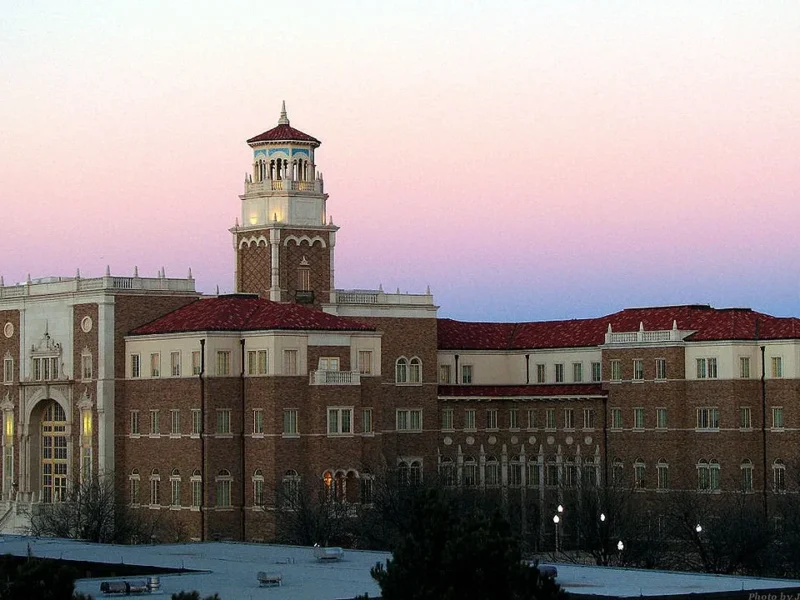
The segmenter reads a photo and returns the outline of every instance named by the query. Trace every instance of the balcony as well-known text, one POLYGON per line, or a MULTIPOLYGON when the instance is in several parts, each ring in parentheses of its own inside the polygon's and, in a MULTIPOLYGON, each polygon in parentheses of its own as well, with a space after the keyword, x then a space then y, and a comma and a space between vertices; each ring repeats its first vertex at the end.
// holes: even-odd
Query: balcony
POLYGON ((317 370, 309 372, 309 385, 360 385, 360 373, 357 371, 338 371, 317 370))

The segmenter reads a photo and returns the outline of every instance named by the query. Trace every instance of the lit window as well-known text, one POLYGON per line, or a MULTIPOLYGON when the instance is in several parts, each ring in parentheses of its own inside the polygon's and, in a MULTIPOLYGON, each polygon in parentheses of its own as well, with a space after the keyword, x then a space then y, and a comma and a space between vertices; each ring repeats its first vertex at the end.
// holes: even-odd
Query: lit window
POLYGON ((283 432, 284 436, 295 436, 299 434, 298 421, 298 409, 285 409, 283 412, 283 432))
POLYGON ((422 431, 422 409, 398 409, 396 412, 396 427, 397 431, 422 431))
POLYGON ((216 433, 226 435, 231 433, 231 409, 218 409, 216 412, 217 419, 216 424, 216 433))
POLYGON ((353 433, 352 424, 352 408, 346 408, 332 407, 328 409, 328 426, 327 430, 329 435, 348 435, 353 433))

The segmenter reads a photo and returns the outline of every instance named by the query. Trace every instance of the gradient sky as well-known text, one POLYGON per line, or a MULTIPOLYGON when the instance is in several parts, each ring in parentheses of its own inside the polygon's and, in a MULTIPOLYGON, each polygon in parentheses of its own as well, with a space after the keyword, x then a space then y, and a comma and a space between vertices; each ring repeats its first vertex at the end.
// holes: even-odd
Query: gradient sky
POLYGON ((340 228, 336 253, 336 286, 423 292, 429 284, 442 316, 472 320, 532 320, 594 316, 632 306, 690 303, 751 307, 778 315, 800 315, 800 4, 796 2, 578 2, 486 1, 130 2, 3 0, 0 29, 0 271, 7 284, 48 275, 100 276, 108 263, 114 274, 152 275, 163 265, 169 276, 184 276, 190 266, 202 291, 233 289, 233 247, 228 229, 239 214, 243 178, 253 158, 244 140, 274 126, 285 98, 292 125, 322 140, 316 159, 330 194, 328 211, 340 228))

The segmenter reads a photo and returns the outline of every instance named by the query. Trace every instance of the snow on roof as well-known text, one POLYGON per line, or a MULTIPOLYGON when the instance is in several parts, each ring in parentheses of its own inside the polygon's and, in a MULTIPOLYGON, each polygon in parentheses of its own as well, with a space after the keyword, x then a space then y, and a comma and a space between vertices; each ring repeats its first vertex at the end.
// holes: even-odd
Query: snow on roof
MULTIPOLYGON (((391 554, 384 552, 345 550, 342 561, 320 562, 314 558, 313 548, 262 544, 216 542, 128 546, 94 544, 80 541, 19 536, 0 537, 0 554, 27 555, 29 551, 35 557, 118 564, 155 566, 163 568, 190 569, 198 572, 160 575, 161 595, 168 597, 175 592, 197 590, 202 597, 216 593, 224 600, 244 599, 265 596, 277 600, 335 600, 369 593, 370 597, 379 597, 379 589, 369 574, 370 567, 389 558, 391 554), (282 586, 260 591, 256 575, 259 571, 281 574, 282 586)), ((754 590, 792 590, 800 593, 800 580, 789 580, 574 565, 556 563, 559 582, 568 593, 584 596, 611 596, 626 597, 743 592, 754 590)), ((101 581, 144 579, 146 575, 117 578, 80 579, 76 584, 76 590, 98 598, 101 581)))

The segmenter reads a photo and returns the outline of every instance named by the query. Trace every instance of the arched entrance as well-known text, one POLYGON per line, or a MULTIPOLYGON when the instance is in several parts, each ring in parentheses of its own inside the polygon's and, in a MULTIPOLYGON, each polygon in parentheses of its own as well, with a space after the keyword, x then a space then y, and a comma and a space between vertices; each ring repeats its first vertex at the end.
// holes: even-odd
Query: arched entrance
POLYGON ((40 416, 41 420, 40 436, 41 442, 41 501, 47 503, 65 501, 67 491, 67 447, 67 419, 63 408, 55 400, 47 400, 41 410, 40 416))

